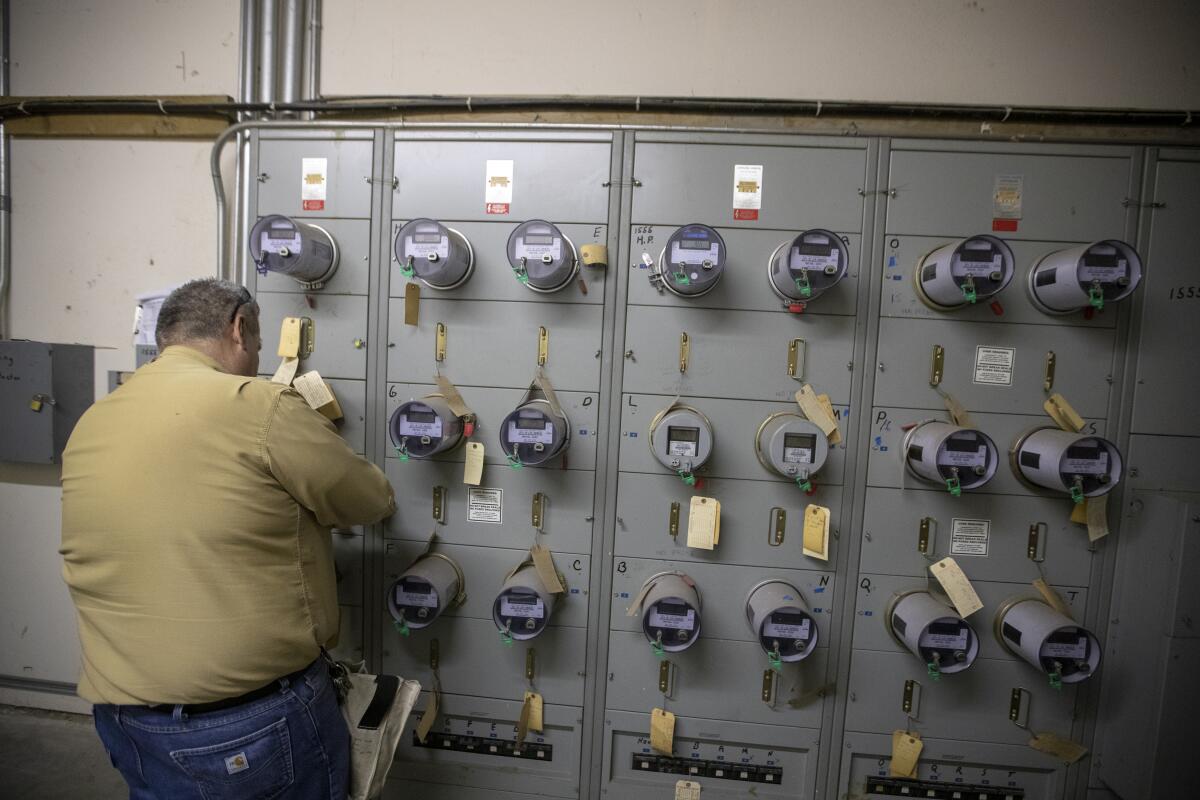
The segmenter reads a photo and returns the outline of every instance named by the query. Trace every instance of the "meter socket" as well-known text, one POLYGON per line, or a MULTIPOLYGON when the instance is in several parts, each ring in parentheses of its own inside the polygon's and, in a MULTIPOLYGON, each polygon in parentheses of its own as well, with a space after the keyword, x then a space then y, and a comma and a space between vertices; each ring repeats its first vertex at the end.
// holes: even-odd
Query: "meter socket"
POLYGON ((701 597, 693 579, 680 572, 662 572, 651 576, 642 586, 642 630, 647 639, 655 649, 667 652, 680 652, 689 648, 699 637, 701 626, 701 597))
POLYGON ((758 429, 756 440, 756 453, 760 462, 765 468, 793 481, 806 490, 811 488, 811 479, 824 465, 828 457, 829 449, 827 436, 819 427, 799 414, 792 412, 778 412, 767 417, 758 429))
POLYGON ((705 415, 690 406, 674 404, 657 415, 651 422, 649 432, 649 445, 656 459, 665 467, 681 475, 691 475, 705 465, 711 456, 714 443, 714 435, 711 423, 705 415))
POLYGON ((985 234, 958 240, 942 246, 925 255, 918 263, 914 275, 916 293, 920 300, 935 311, 950 311, 993 298, 1010 283, 1014 272, 1014 256, 1008 244, 997 237, 985 234))
POLYGON ((1078 503, 1086 497, 1096 497, 1110 492, 1121 479, 1123 471, 1122 458, 1115 445, 1106 439, 1098 436, 1073 433, 1050 427, 1034 429, 1017 440, 1011 451, 1013 470, 1026 483, 1056 492, 1068 494, 1078 503))
POLYGON ((781 243, 773 253, 767 264, 768 277, 772 290, 790 306, 798 303, 803 304, 816 299, 839 283, 846 276, 849 256, 847 247, 838 235, 825 229, 811 229, 800 233, 792 240, 781 243))
POLYGON ((935 678, 964 671, 972 665, 978 654, 979 642, 974 630, 953 608, 937 599, 929 592, 922 589, 914 589, 893 595, 885 615, 885 624, 889 633, 895 641, 925 663, 930 675, 935 678))
POLYGON ((1123 241, 1109 239, 1054 252, 1041 258, 1029 271, 1027 288, 1032 304, 1042 312, 1055 315, 1067 314, 1090 307, 1100 311, 1108 303, 1119 301, 1127 297, 1137 288, 1142 276, 1142 262, 1134 248, 1123 241))
POLYGON ((981 431, 959 427, 948 423, 930 420, 919 423, 905 434, 901 449, 905 465, 909 472, 927 482, 944 486, 956 496, 962 491, 980 488, 994 476, 998 465, 998 453, 993 441, 981 431))
POLYGON ((1059 612, 1038 597, 1015 597, 1001 605, 995 618, 994 630, 997 640, 1009 653, 1020 657, 1049 676, 1052 686, 1082 682, 1092 676, 1099 667, 1101 656, 1099 640, 1094 634, 1059 612))
POLYGON ((464 585, 464 576, 458 565, 451 559, 439 553, 426 553, 405 570, 392 584, 388 593, 388 608, 399 629, 403 632, 408 629, 418 630, 429 626, 449 607, 459 601, 464 585))
POLYGON ((701 224, 689 224, 674 231, 659 256, 654 272, 650 277, 651 282, 681 297, 699 297, 714 289, 723 275, 727 256, 725 243, 719 233, 711 227, 701 224))
POLYGON ((556 413, 548 401, 541 399, 531 399, 519 406, 506 416, 501 426, 500 439, 502 450, 513 465, 541 466, 568 448, 570 437, 569 420, 562 413, 556 413))
POLYGON ((409 457, 420 460, 453 450, 463 442, 464 425, 462 418, 456 416, 441 394, 432 394, 417 400, 409 400, 400 404, 392 414, 389 423, 389 429, 393 445, 401 457, 409 457))
POLYGON ((338 267, 339 251, 335 240, 325 229, 315 224, 297 221, 282 215, 269 215, 258 220, 251 230, 249 237, 250 255, 260 274, 275 272, 291 277, 307 289, 319 289, 334 275, 338 267))
POLYGON ((420 218, 411 221, 401 227, 397 233, 394 242, 394 255, 406 277, 415 277, 432 289, 447 290, 461 286, 471 277, 475 264, 473 249, 464 235, 432 219, 420 218))
POLYGON ((541 293, 552 293, 565 288, 579 272, 579 262, 575 246, 556 226, 543 220, 531 220, 522 223, 511 233, 507 245, 507 252, 510 265, 518 280, 532 290, 541 293))
POLYGON ((516 570, 506 579, 494 601, 492 613, 493 620, 501 634, 516 640, 527 640, 535 638, 543 632, 549 623, 555 607, 555 596, 547 590, 534 565, 526 564, 516 570))
POLYGON ((798 662, 809 656, 817 645, 818 633, 816 621, 802 595, 795 586, 783 580, 771 579, 759 583, 748 594, 745 607, 747 623, 764 651, 775 662, 798 662))

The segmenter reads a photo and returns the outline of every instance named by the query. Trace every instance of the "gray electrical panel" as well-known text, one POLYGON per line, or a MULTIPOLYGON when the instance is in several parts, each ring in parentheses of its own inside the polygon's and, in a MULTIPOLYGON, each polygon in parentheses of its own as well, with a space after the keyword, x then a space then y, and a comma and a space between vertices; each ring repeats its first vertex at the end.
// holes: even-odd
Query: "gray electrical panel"
MULTIPOLYGON (((250 230, 256 220, 287 218, 269 229, 310 231, 284 242, 238 243, 263 315, 265 377, 286 317, 302 325, 299 373, 317 369, 340 400, 342 436, 389 475, 399 511, 380 524, 334 534, 344 626, 339 654, 421 681, 429 732, 405 731, 388 791, 434 798, 670 798, 679 780, 699 782, 705 797, 899 797, 1074 798, 1118 782, 1085 755, 1071 762, 1031 747, 1053 739, 1100 747, 1113 674, 1123 670, 1107 621, 1118 537, 1136 521, 1122 516, 1126 485, 1159 491, 1198 480, 1177 434, 1193 435, 1175 382, 1188 355, 1190 277, 1157 278, 1164 257, 1184 261, 1186 228, 1158 227, 1147 246, 1143 148, 612 129, 380 127, 253 133, 250 230), (1092 301, 1070 314, 1048 313, 1031 270, 1050 254, 1083 247, 1068 287, 1092 301), (944 432, 936 465, 986 471, 986 481, 929 480, 910 464, 923 458, 915 427, 944 432), (1068 403, 1083 421, 1079 438, 1056 449, 1014 448, 1068 403), (930 568, 951 557, 982 604, 958 617, 930 568), (919 625, 937 646, 905 645, 896 599, 928 591, 919 625), (301 282, 279 248, 312 247, 336 244, 336 269, 309 251, 322 280, 301 282), (924 743, 911 774, 893 775, 893 733, 909 731, 924 743), (969 668, 945 669, 922 653, 956 653, 957 619, 971 628, 969 668), (1117 303, 1106 286, 1129 286, 1128 250, 1090 247, 1113 240, 1138 250, 1142 281, 1117 303), (1157 309, 1140 327, 1165 355, 1138 358, 1131 344, 1143 305, 1157 309), (651 729, 656 708, 674 714, 669 740, 651 729), (1036 470, 1063 476, 1062 492, 1028 482, 1036 470), (548 550, 559 585, 528 566, 548 550), (1059 610, 1042 605, 1034 580, 1052 587, 1059 610), (749 599, 762 585, 775 585, 771 609, 749 599), (984 439, 994 444, 984 466, 975 451, 984 439), (541 730, 524 725, 540 706, 541 730)), ((1196 206, 1195 154, 1172 150, 1155 173, 1167 210, 1196 206)))
POLYGON ((94 356, 92 346, 9 340, 0 342, 0 461, 36 463, 60 463, 62 452, 75 425, 84 412, 94 402, 94 356))

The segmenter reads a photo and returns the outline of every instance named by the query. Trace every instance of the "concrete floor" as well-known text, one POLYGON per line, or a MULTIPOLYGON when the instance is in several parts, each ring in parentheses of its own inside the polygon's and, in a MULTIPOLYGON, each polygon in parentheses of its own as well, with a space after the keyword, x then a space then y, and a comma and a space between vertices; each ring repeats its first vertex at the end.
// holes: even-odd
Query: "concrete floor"
POLYGON ((94 729, 91 716, 0 705, 0 798, 14 798, 110 800, 129 797, 127 787, 110 761, 94 729))

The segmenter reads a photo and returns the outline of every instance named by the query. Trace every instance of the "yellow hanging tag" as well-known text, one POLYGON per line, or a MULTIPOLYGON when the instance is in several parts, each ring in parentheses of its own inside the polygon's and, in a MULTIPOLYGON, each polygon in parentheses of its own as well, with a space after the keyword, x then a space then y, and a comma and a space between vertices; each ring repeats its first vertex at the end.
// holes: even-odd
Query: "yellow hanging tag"
POLYGON ((1038 578, 1031 583, 1034 587, 1050 606, 1068 618, 1073 618, 1069 605, 1064 601, 1059 593, 1055 590, 1042 578, 1038 578))
POLYGON ((272 382, 290 386, 294 380, 299 364, 299 360, 294 357, 284 357, 271 379, 272 382))
POLYGON ((324 382, 318 372, 314 370, 296 377, 292 384, 305 400, 308 405, 315 410, 334 402, 334 398, 324 382))
POLYGON ((1052 733, 1044 732, 1035 734, 1028 744, 1031 748, 1058 758, 1068 764, 1074 764, 1088 754, 1088 749, 1080 744, 1052 733))
POLYGON ((640 611, 645 598, 656 583, 652 581, 645 584, 634 598, 626 611, 626 617, 636 617, 640 611))
POLYGON ((678 780, 675 786, 675 800, 700 800, 701 790, 701 786, 697 781, 683 780, 678 780))
POLYGON ((435 686, 430 693, 426 708, 417 726, 416 731, 419 741, 424 743, 437 718, 440 707, 440 690, 435 686))
POLYGON ((465 417, 473 413, 466 404, 456 386, 452 383, 444 375, 436 375, 435 381, 439 389, 451 410, 457 417, 465 417))
POLYGON ((955 425, 962 427, 974 427, 969 414, 963 405, 952 395, 946 392, 939 392, 942 396, 945 407, 955 425))
POLYGON ((1085 500, 1086 510, 1086 518, 1089 540, 1095 542, 1109 534, 1107 509, 1107 495, 1094 496, 1085 500))
POLYGON ((525 704, 529 709, 528 722, 529 729, 538 732, 543 732, 543 710, 544 706, 542 696, 538 693, 530 691, 526 691, 524 700, 525 704))
POLYGON ((404 324, 410 326, 418 326, 420 296, 420 285, 415 282, 408 282, 405 287, 404 312, 404 324))
MULTIPOLYGON (((830 399, 827 394, 819 394, 817 399, 830 418, 836 422, 837 418, 830 399)), ((839 444, 842 440, 840 429, 835 427, 833 431, 827 434, 827 438, 830 445, 834 445, 839 444)))
POLYGON ((301 336, 302 320, 297 317, 285 317, 281 323, 280 340, 277 354, 283 358, 298 358, 301 346, 301 336))
POLYGON ((602 268, 606 267, 608 262, 608 252, 607 248, 604 244, 596 243, 589 243, 581 245, 580 250, 581 260, 584 266, 602 268))
POLYGON ((1043 405, 1044 410, 1062 430, 1076 433, 1082 430, 1084 426, 1084 421, 1069 403, 1061 394, 1056 393, 1050 395, 1043 405))
POLYGON ((923 748, 923 743, 918 733, 902 730, 895 730, 892 735, 892 751, 889 771, 891 777, 910 778, 916 778, 918 761, 923 748))
POLYGON ((1090 498, 1084 498, 1084 502, 1077 504, 1073 503, 1070 518, 1070 522, 1082 525, 1087 525, 1087 506, 1090 498))
POLYGON ((804 519, 802 551, 804 555, 826 561, 828 560, 829 525, 830 515, 829 509, 815 504, 809 504, 805 510, 804 519))
POLYGON ((719 541, 720 502, 713 498, 693 496, 690 502, 687 543, 688 547, 700 549, 713 550, 719 541))
POLYGON ((540 579, 550 593, 555 594, 563 593, 565 589, 560 582, 553 560, 551 551, 539 544, 535 544, 531 549, 531 556, 540 579))
POLYGON ((945 591, 961 617, 965 618, 983 608, 983 604, 965 574, 953 558, 948 557, 930 566, 930 571, 945 591))
POLYGON ((815 392, 809 384, 805 384, 795 394, 795 399, 805 416, 822 430, 828 438, 833 436, 835 431, 839 431, 836 419, 819 401, 815 392))
POLYGON ((481 480, 484 463, 484 446, 481 442, 471 441, 466 444, 463 484, 478 486, 481 480))
POLYGON ((651 725, 650 736, 652 749, 665 755, 673 755, 673 741, 675 721, 674 713, 657 708, 653 708, 651 715, 651 725))

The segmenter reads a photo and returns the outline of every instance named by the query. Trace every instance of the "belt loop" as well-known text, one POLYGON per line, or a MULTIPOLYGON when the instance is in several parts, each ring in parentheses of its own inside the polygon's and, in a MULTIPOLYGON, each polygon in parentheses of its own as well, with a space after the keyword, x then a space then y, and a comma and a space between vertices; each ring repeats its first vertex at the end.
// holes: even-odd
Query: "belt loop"
POLYGON ((184 704, 177 704, 173 706, 172 715, 172 720, 177 722, 186 721, 187 715, 184 711, 184 704))

